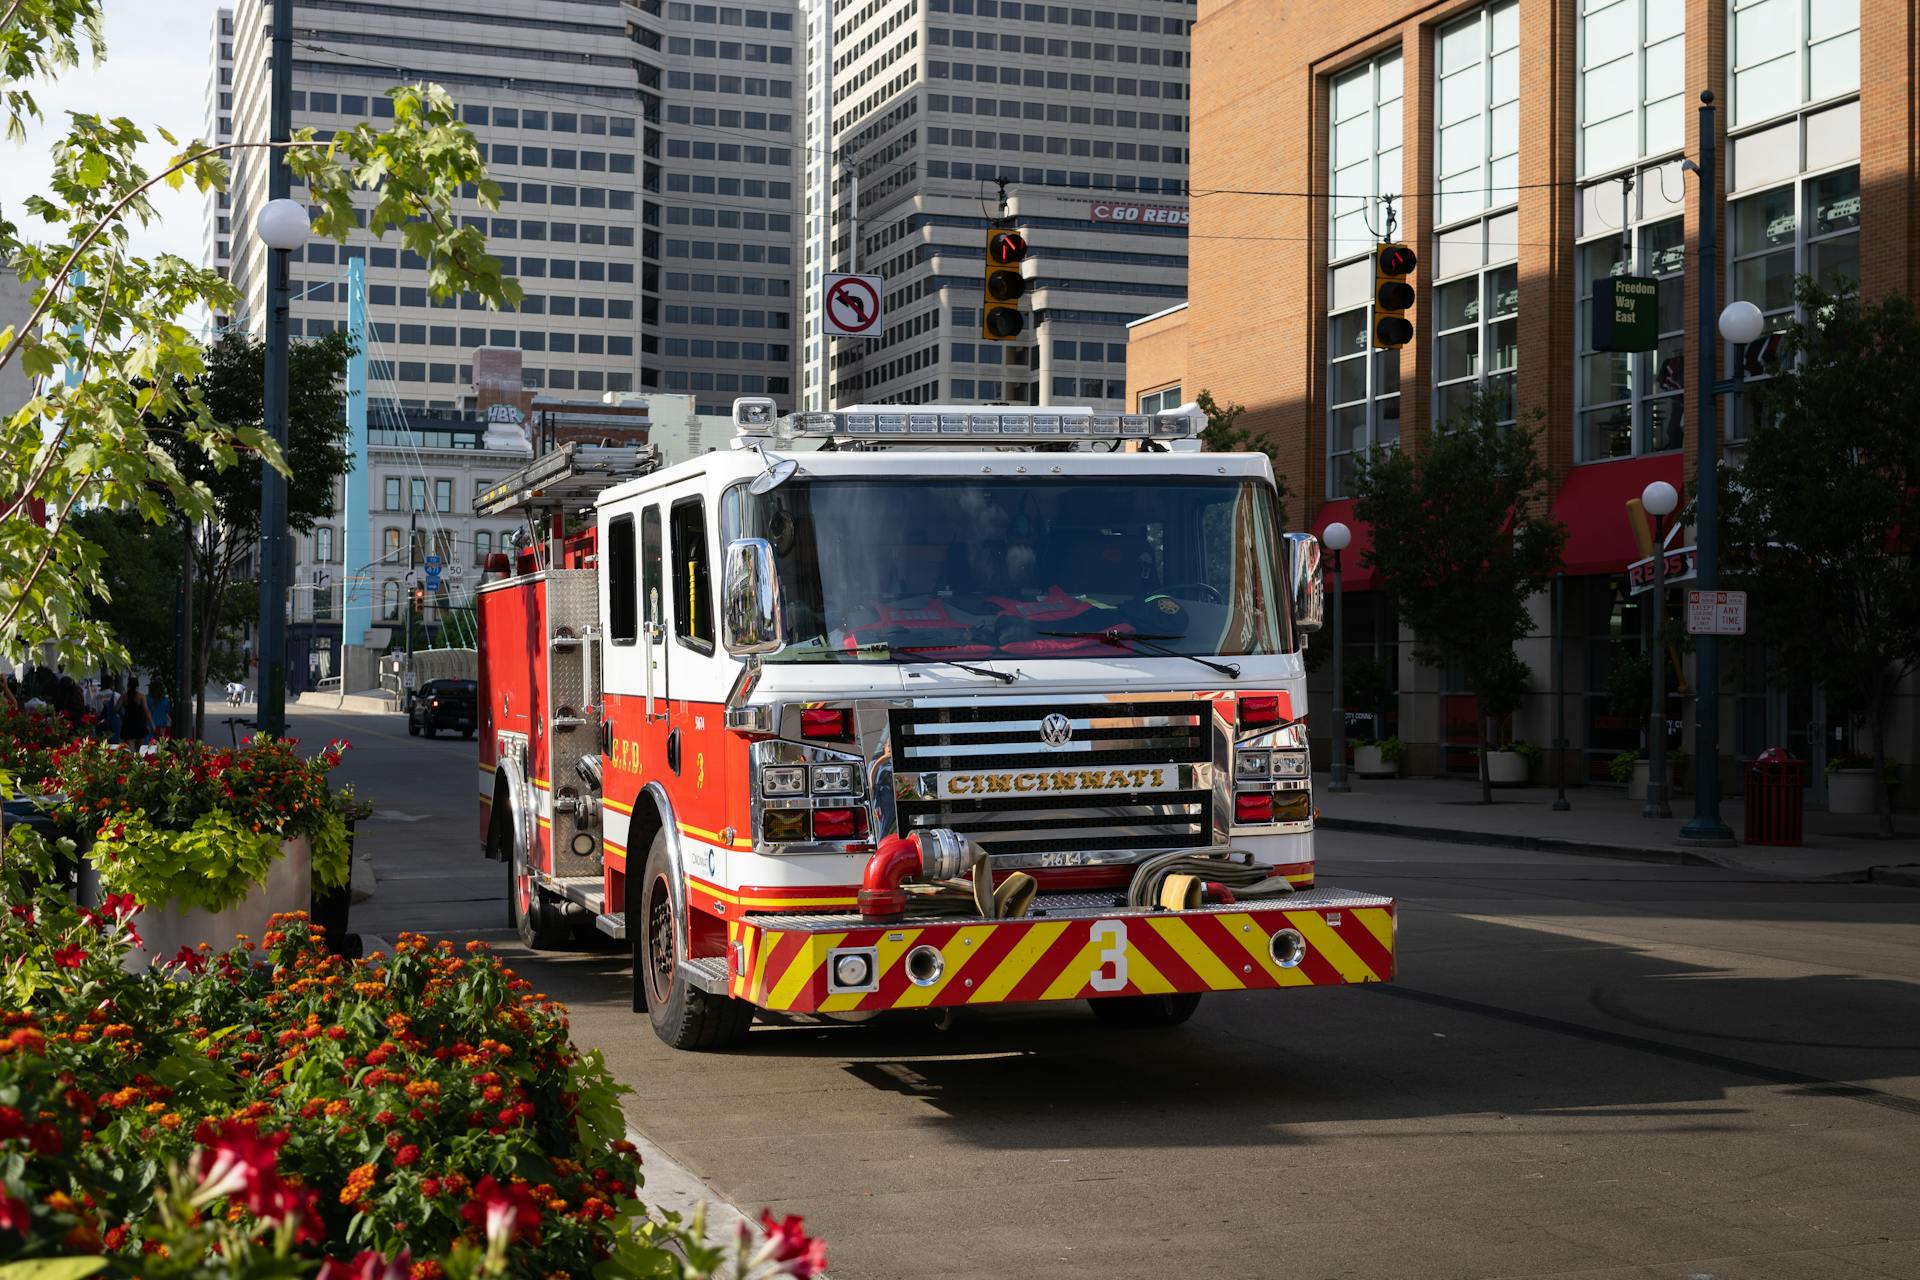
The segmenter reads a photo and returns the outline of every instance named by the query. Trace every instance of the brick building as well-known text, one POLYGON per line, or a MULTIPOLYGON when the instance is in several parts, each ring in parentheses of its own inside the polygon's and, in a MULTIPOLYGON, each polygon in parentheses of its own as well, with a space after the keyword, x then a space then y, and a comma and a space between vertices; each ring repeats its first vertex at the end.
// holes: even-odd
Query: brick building
MULTIPOLYGON (((1639 735, 1609 709, 1608 672, 1646 647, 1645 597, 1627 592, 1624 566, 1638 554, 1623 504, 1656 477, 1691 486, 1698 425, 1698 174, 1700 93, 1711 89, 1717 110, 1720 303, 1745 297, 1777 323, 1791 314, 1793 275, 1847 276, 1869 290, 1920 290, 1919 12, 1909 0, 1212 0, 1194 27, 1189 303, 1130 326, 1128 399, 1190 399, 1202 390, 1248 408, 1242 420, 1275 442, 1295 525, 1351 524, 1354 462, 1372 447, 1413 447, 1477 386, 1504 393, 1518 415, 1542 410, 1553 510, 1570 527, 1565 598, 1567 765, 1572 776, 1604 780, 1609 759, 1639 735), (1420 253, 1415 341, 1400 352, 1370 352, 1371 247, 1389 226, 1420 253), (1629 356, 1593 352, 1586 318, 1594 280, 1629 274, 1658 280, 1658 350, 1629 356)), ((1345 576, 1348 660, 1381 661, 1398 694, 1386 700, 1415 772, 1471 769, 1472 713, 1446 674, 1418 666, 1351 551, 1345 576)), ((1757 642, 1723 642, 1722 753, 1731 760, 1777 742, 1806 757, 1848 742, 1853 731, 1808 682, 1769 680, 1757 642)), ((1536 678, 1515 735, 1551 741, 1550 613, 1543 598, 1537 635, 1520 647, 1536 678)), ((1890 754, 1912 768, 1920 742, 1911 688, 1895 714, 1890 754)), ((1716 423, 1736 462, 1751 404, 1722 399, 1716 423)), ((1675 696, 1671 716, 1677 733, 1691 699, 1675 696)))

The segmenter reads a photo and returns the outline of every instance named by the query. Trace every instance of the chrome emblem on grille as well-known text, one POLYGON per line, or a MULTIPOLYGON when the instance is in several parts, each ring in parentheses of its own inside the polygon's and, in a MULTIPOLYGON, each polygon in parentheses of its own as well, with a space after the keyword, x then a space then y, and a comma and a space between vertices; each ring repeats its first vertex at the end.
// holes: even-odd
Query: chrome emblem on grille
POLYGON ((1058 748, 1064 746, 1073 738, 1073 728, 1068 716, 1057 712, 1046 715, 1041 723, 1041 739, 1047 748, 1058 748))

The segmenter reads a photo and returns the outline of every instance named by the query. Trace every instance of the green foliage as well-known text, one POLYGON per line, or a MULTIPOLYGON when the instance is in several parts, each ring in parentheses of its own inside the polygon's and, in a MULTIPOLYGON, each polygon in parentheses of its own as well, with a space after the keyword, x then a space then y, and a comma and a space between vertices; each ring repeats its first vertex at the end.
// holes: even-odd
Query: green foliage
POLYGON ((1201 390, 1194 402, 1206 416, 1208 425, 1203 430, 1200 437, 1203 450, 1209 452, 1250 452, 1264 454, 1272 464, 1278 499, 1277 519, 1281 529, 1287 525, 1286 499, 1292 496, 1285 476, 1281 469, 1274 444, 1270 438, 1237 424, 1246 407, 1235 403, 1220 405, 1207 390, 1201 390))
POLYGON ((1526 601, 1545 586, 1559 564, 1567 530, 1545 513, 1546 468, 1536 452, 1537 427, 1523 423, 1502 427, 1503 398, 1480 393, 1461 414, 1421 442, 1418 451, 1377 451, 1362 461, 1354 484, 1357 517, 1371 527, 1371 545, 1361 556, 1414 634, 1414 657, 1427 665, 1460 670, 1479 701, 1484 740, 1486 718, 1518 705, 1513 644, 1533 630, 1526 601))
POLYGON ((1526 764, 1530 775, 1544 756, 1542 749, 1534 744, 1523 740, 1513 740, 1502 744, 1497 750, 1519 755, 1526 764))
POLYGON ((317 885, 326 889, 344 888, 350 881, 351 870, 352 842, 345 822, 336 808, 323 812, 311 836, 311 856, 312 878, 317 885))
POLYGON ((1405 744, 1398 736, 1391 736, 1368 744, 1378 748, 1384 763, 1397 765, 1405 758, 1405 744))
POLYGON ((1643 733, 1650 717, 1652 702, 1651 684, 1653 671, 1650 659, 1638 651, 1616 644, 1611 648, 1605 686, 1610 711, 1637 726, 1643 733))
POLYGON ((1614 782, 1621 785, 1627 785, 1631 783, 1635 767, 1644 757, 1639 750, 1629 750, 1618 753, 1610 760, 1608 768, 1609 775, 1614 782))
MULTIPOLYGON (((128 660, 122 644, 90 605, 111 596, 102 550, 70 516, 88 506, 129 513, 156 525, 178 515, 194 522, 214 518, 219 506, 204 473, 256 469, 255 458, 288 469, 252 412, 233 422, 210 404, 202 380, 209 359, 186 325, 200 311, 231 312, 241 300, 220 274, 169 255, 141 259, 129 251, 131 229, 155 217, 147 194, 157 185, 225 188, 231 152, 270 143, 180 143, 163 129, 154 133, 178 151, 157 175, 135 161, 149 133, 131 121, 74 111, 56 144, 48 190, 25 199, 24 208, 48 225, 44 240, 30 240, 11 222, 0 220, 0 255, 32 293, 29 314, 0 317, 0 366, 15 364, 32 380, 32 396, 0 426, 0 652, 17 653, 48 643, 69 667, 128 660), (47 524, 22 517, 39 502, 48 508, 47 524)), ((376 192, 366 225, 377 236, 391 232, 428 262, 427 285, 438 298, 471 293, 494 305, 516 302, 521 292, 486 252, 480 230, 460 224, 452 210, 464 184, 474 184, 484 205, 496 200, 478 148, 443 89, 426 85, 393 89, 394 121, 384 132, 362 124, 322 141, 305 129, 282 151, 321 211, 315 231, 343 242, 354 227, 351 196, 356 189, 376 192)), ((8 0, 0 11, 0 93, 11 131, 38 115, 31 84, 75 65, 84 43, 98 53, 101 0, 8 0)))
POLYGON ((178 578, 185 549, 178 525, 152 523, 134 512, 93 509, 74 518, 82 537, 102 551, 103 593, 93 601, 89 609, 123 645, 132 667, 154 673, 169 685, 175 668, 175 621, 178 578))
MULTIPOLYGON (((1920 665, 1920 591, 1916 591, 1915 538, 1920 535, 1920 436, 1912 421, 1920 396, 1920 310, 1901 292, 1865 300, 1854 292, 1833 293, 1803 278, 1796 289, 1801 317, 1786 329, 1782 371, 1758 389, 1762 411, 1740 467, 1723 470, 1724 569, 1733 585, 1748 589, 1754 632, 1765 637, 1785 669, 1825 685, 1831 699, 1871 726, 1877 758, 1885 760, 1885 726, 1896 687, 1920 665)), ((1891 812, 1884 797, 1880 804, 1882 835, 1892 835, 1891 812)))
POLYGON ((143 814, 134 813, 112 823, 95 842, 87 856, 100 872, 103 885, 113 891, 130 893, 143 904, 157 907, 175 898, 184 904, 218 912, 244 900, 281 855, 278 835, 256 832, 232 813, 217 811, 201 816, 185 832, 156 828, 143 814))

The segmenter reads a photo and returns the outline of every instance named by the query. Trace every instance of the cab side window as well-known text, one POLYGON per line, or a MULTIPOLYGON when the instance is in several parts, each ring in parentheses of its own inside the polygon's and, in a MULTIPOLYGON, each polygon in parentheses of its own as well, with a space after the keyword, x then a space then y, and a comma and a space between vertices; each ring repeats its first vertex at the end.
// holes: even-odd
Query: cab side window
POLYGON ((634 521, 631 516, 621 516, 609 521, 606 559, 609 591, 608 636, 615 645, 635 644, 638 634, 638 611, 634 521))
POLYGON ((669 518, 672 553, 672 590, 676 604, 673 621, 675 634, 681 643, 700 652, 710 654, 714 651, 714 628, 710 579, 710 561, 705 531, 704 502, 698 497, 681 500, 673 505, 669 518))

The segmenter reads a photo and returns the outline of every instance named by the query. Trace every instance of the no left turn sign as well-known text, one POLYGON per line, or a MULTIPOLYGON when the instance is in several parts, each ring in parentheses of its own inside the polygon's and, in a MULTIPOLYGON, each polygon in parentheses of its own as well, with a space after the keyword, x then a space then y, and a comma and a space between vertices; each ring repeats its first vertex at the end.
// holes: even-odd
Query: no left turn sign
POLYGON ((859 337, 870 336, 877 328, 882 312, 880 289, 882 284, 882 277, 844 274, 827 275, 824 308, 825 331, 830 335, 859 337))

